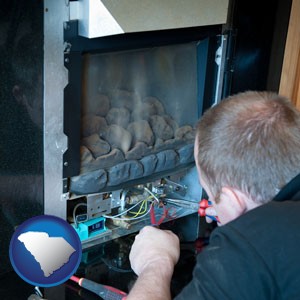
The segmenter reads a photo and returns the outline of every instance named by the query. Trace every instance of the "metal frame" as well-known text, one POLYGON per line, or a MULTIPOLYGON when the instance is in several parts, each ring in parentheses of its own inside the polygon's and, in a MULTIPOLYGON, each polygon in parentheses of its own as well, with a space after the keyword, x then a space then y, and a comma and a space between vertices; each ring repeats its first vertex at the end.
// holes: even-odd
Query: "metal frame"
POLYGON ((220 45, 216 52, 215 61, 218 66, 217 76, 216 87, 216 92, 215 97, 214 104, 216 104, 221 101, 223 95, 222 95, 224 80, 225 65, 227 56, 226 53, 228 36, 227 38, 227 35, 222 35, 220 39, 220 45))
POLYGON ((63 193, 63 183, 62 179, 63 169, 63 155, 67 148, 67 138, 63 132, 63 111, 64 89, 68 81, 68 76, 67 71, 64 66, 64 55, 65 46, 63 42, 63 24, 69 19, 69 3, 64 0, 59 0, 55 1, 49 0, 45 0, 44 3, 44 213, 54 215, 66 219, 66 200, 69 196, 63 193))

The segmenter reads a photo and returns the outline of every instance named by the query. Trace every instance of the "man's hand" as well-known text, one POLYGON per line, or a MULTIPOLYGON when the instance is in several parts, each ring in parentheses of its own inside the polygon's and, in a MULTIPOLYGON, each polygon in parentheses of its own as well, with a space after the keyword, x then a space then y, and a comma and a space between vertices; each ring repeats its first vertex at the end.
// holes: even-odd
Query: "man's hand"
POLYGON ((139 277, 128 295, 125 299, 132 300, 171 300, 170 284, 174 269, 174 267, 178 260, 180 252, 179 245, 179 240, 177 236, 170 231, 158 229, 150 226, 145 226, 136 237, 129 256, 132 268, 139 277))
POLYGON ((165 230, 161 230, 151 226, 145 226, 135 238, 135 242, 132 246, 131 251, 129 256, 132 268, 137 275, 139 275, 147 269, 153 267, 163 269, 167 272, 173 273, 173 269, 179 258, 180 251, 179 246, 179 240, 177 236, 170 231, 165 230))

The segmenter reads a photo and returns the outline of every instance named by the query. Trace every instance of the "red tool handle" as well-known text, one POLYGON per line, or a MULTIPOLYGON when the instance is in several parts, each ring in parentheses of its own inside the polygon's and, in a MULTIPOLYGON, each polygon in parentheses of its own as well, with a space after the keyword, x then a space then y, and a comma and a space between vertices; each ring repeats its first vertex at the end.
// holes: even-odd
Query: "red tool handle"
POLYGON ((198 214, 203 217, 208 217, 215 221, 220 222, 219 218, 217 217, 219 216, 214 216, 208 215, 206 214, 206 210, 207 208, 212 206, 211 202, 210 201, 206 199, 202 199, 199 204, 198 214))
POLYGON ((110 286, 104 285, 104 287, 112 293, 116 295, 116 294, 122 296, 121 298, 113 298, 116 299, 126 299, 126 297, 123 297, 128 295, 124 292, 116 288, 110 286))
POLYGON ((125 300, 127 295, 126 293, 120 290, 110 286, 99 284, 93 281, 83 278, 79 278, 73 275, 70 279, 76 282, 82 287, 92 292, 93 292, 105 300, 125 300))
POLYGON ((123 292, 117 289, 107 286, 99 284, 87 279, 83 278, 81 278, 79 282, 79 285, 93 292, 101 297, 105 300, 122 300, 126 299, 126 293, 123 292))

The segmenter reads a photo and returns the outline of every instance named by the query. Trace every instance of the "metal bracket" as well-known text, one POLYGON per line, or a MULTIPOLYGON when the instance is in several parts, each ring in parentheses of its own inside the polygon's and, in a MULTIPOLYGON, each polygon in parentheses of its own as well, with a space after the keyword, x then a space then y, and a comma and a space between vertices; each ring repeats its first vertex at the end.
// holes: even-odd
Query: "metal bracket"
POLYGON ((86 196, 87 210, 88 219, 90 220, 101 216, 105 214, 109 214, 111 211, 111 198, 104 198, 103 195, 105 194, 92 194, 86 196))
POLYGON ((227 35, 222 35, 220 41, 220 45, 216 51, 215 57, 215 61, 218 66, 217 76, 216 85, 216 90, 214 104, 216 104, 221 101, 222 97, 223 86, 224 76, 224 72, 226 60, 227 40, 227 35))

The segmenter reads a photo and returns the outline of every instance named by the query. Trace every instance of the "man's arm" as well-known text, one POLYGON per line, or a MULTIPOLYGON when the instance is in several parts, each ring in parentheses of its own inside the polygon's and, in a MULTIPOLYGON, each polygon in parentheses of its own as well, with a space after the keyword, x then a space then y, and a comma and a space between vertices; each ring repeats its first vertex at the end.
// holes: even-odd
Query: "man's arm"
POLYGON ((143 300, 166 300, 171 299, 170 284, 174 269, 174 267, 179 258, 179 240, 177 236, 170 231, 165 231, 149 226, 145 226, 136 237, 130 253, 130 258, 131 266, 135 273, 139 276, 135 284, 127 297, 127 300, 132 300, 136 299, 143 300))

